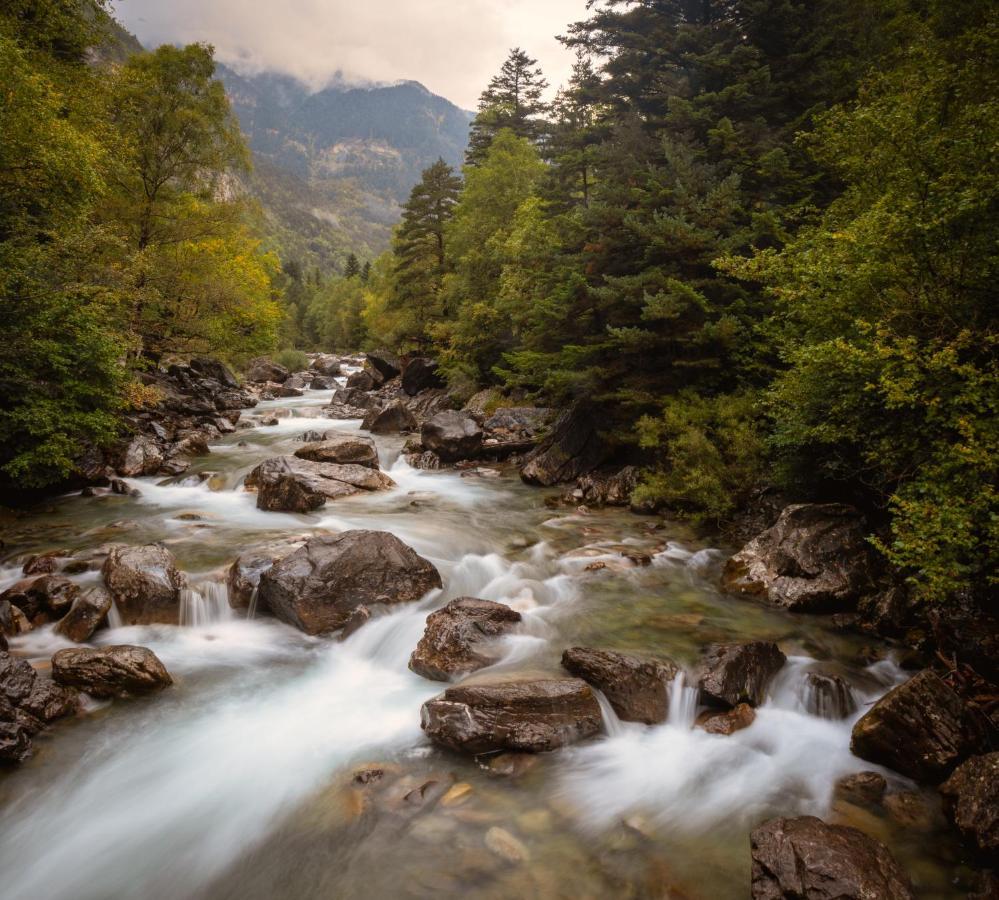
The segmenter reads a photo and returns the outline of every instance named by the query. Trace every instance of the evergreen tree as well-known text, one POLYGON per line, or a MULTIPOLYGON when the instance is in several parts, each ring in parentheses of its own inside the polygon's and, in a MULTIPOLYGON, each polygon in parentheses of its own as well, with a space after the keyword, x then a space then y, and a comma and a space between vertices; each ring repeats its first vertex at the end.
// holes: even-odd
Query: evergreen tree
POLYGON ((361 280, 363 284, 367 285, 371 277, 372 265, 370 261, 366 261, 361 270, 361 280))
POLYGON ((361 270, 359 261, 356 255, 352 251, 347 258, 344 270, 344 278, 353 278, 359 275, 361 270))

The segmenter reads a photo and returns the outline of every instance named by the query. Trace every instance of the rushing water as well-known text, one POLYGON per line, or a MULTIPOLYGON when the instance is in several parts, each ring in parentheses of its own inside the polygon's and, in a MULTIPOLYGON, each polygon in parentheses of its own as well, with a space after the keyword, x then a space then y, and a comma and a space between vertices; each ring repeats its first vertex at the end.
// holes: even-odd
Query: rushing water
MULTIPOLYGON (((311 516, 260 512, 241 480, 262 458, 292 451, 305 430, 359 429, 359 423, 316 419, 330 392, 309 392, 306 397, 260 404, 247 419, 278 414, 279 425, 242 430, 228 437, 182 479, 133 479, 138 496, 68 497, 7 523, 0 587, 15 580, 28 553, 61 548, 80 558, 108 543, 163 541, 177 557, 193 585, 183 596, 182 626, 114 627, 97 633, 95 644, 132 643, 151 647, 175 677, 176 686, 152 699, 101 705, 37 738, 35 758, 0 776, 0 899, 105 900, 112 898, 417 898, 421 897, 742 898, 748 894, 750 829, 769 815, 807 813, 858 825, 889 843, 926 897, 953 897, 954 845, 939 835, 937 814, 908 827, 833 800, 833 784, 844 774, 873 768, 849 754, 850 727, 866 706, 904 676, 879 648, 833 633, 822 619, 787 615, 719 594, 713 587, 722 555, 676 527, 625 513, 547 509, 543 492, 522 486, 514 474, 420 472, 404 463, 399 438, 377 438, 382 462, 398 488, 334 502, 311 516), (504 601, 524 613, 520 632, 503 640, 503 660, 474 678, 555 672, 564 647, 585 644, 666 655, 689 668, 712 640, 778 639, 790 659, 751 726, 726 738, 695 729, 696 693, 680 676, 672 689, 670 720, 656 728, 620 722, 604 701, 605 736, 544 757, 517 779, 498 777, 473 762, 433 750, 420 731, 420 704, 443 689, 406 669, 429 611, 463 594, 504 601), (390 530, 434 562, 443 574, 445 590, 370 622, 345 641, 310 638, 269 618, 249 619, 229 608, 221 572, 241 550, 270 539, 357 527, 390 530), (843 721, 812 714, 804 675, 813 670, 840 674, 849 684, 858 712, 843 721), (409 792, 429 782, 461 785, 439 803, 413 804, 409 792), (388 774, 372 787, 357 786, 350 775, 370 763, 388 774), (623 552, 653 553, 652 566, 636 566, 623 552)), ((12 641, 12 648, 42 668, 65 642, 45 628, 12 641)), ((74 577, 83 583, 99 578, 93 570, 74 577)), ((892 775, 893 789, 914 789, 892 775)))

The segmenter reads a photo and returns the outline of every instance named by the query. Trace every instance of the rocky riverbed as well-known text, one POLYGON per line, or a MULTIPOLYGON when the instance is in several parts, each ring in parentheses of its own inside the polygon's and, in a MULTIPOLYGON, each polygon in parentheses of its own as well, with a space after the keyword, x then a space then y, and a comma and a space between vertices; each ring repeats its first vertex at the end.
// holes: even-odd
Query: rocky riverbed
POLYGON ((344 361, 323 357, 306 373, 289 373, 262 359, 250 367, 248 386, 204 362, 157 377, 166 398, 115 457, 93 462, 92 486, 12 517, 5 523, 0 624, 10 653, 0 652, 0 746, 10 747, 0 775, 0 867, 4 898, 536 897, 719 898, 813 896, 833 882, 842 897, 963 897, 985 888, 978 872, 996 853, 995 754, 988 755, 989 725, 936 673, 902 669, 898 652, 874 636, 845 631, 830 613, 851 614, 875 582, 853 512, 840 506, 784 509, 747 547, 711 545, 671 521, 623 509, 634 471, 610 468, 592 426, 578 410, 559 415, 483 395, 457 411, 427 360, 401 374, 392 358, 344 361))

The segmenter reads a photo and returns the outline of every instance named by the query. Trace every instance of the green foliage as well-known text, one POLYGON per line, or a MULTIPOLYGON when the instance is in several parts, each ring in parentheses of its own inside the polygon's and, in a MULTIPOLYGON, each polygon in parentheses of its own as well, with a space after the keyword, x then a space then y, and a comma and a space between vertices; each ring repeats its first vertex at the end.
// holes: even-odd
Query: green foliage
POLYGON ((304 351, 289 348, 280 351, 273 356, 273 360, 278 364, 293 372, 298 372, 308 369, 309 362, 308 357, 304 351))

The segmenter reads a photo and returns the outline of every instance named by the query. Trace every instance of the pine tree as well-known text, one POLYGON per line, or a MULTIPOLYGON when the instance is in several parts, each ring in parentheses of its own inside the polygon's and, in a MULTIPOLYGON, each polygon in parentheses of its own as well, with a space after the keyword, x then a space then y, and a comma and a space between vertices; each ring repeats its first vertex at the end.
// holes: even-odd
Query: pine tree
POLYGON ((536 142, 540 140, 544 128, 543 117, 549 108, 542 98, 548 86, 538 62, 519 48, 513 48, 501 69, 500 74, 494 77, 480 98, 477 115, 472 124, 466 162, 473 166, 482 161, 494 137, 503 129, 508 129, 518 136, 536 142))
POLYGON ((372 265, 370 261, 366 261, 363 266, 360 273, 362 284, 367 285, 371 277, 372 265))
POLYGON ((356 255, 352 251, 347 258, 344 270, 344 277, 349 279, 358 276, 361 270, 359 261, 356 255))

